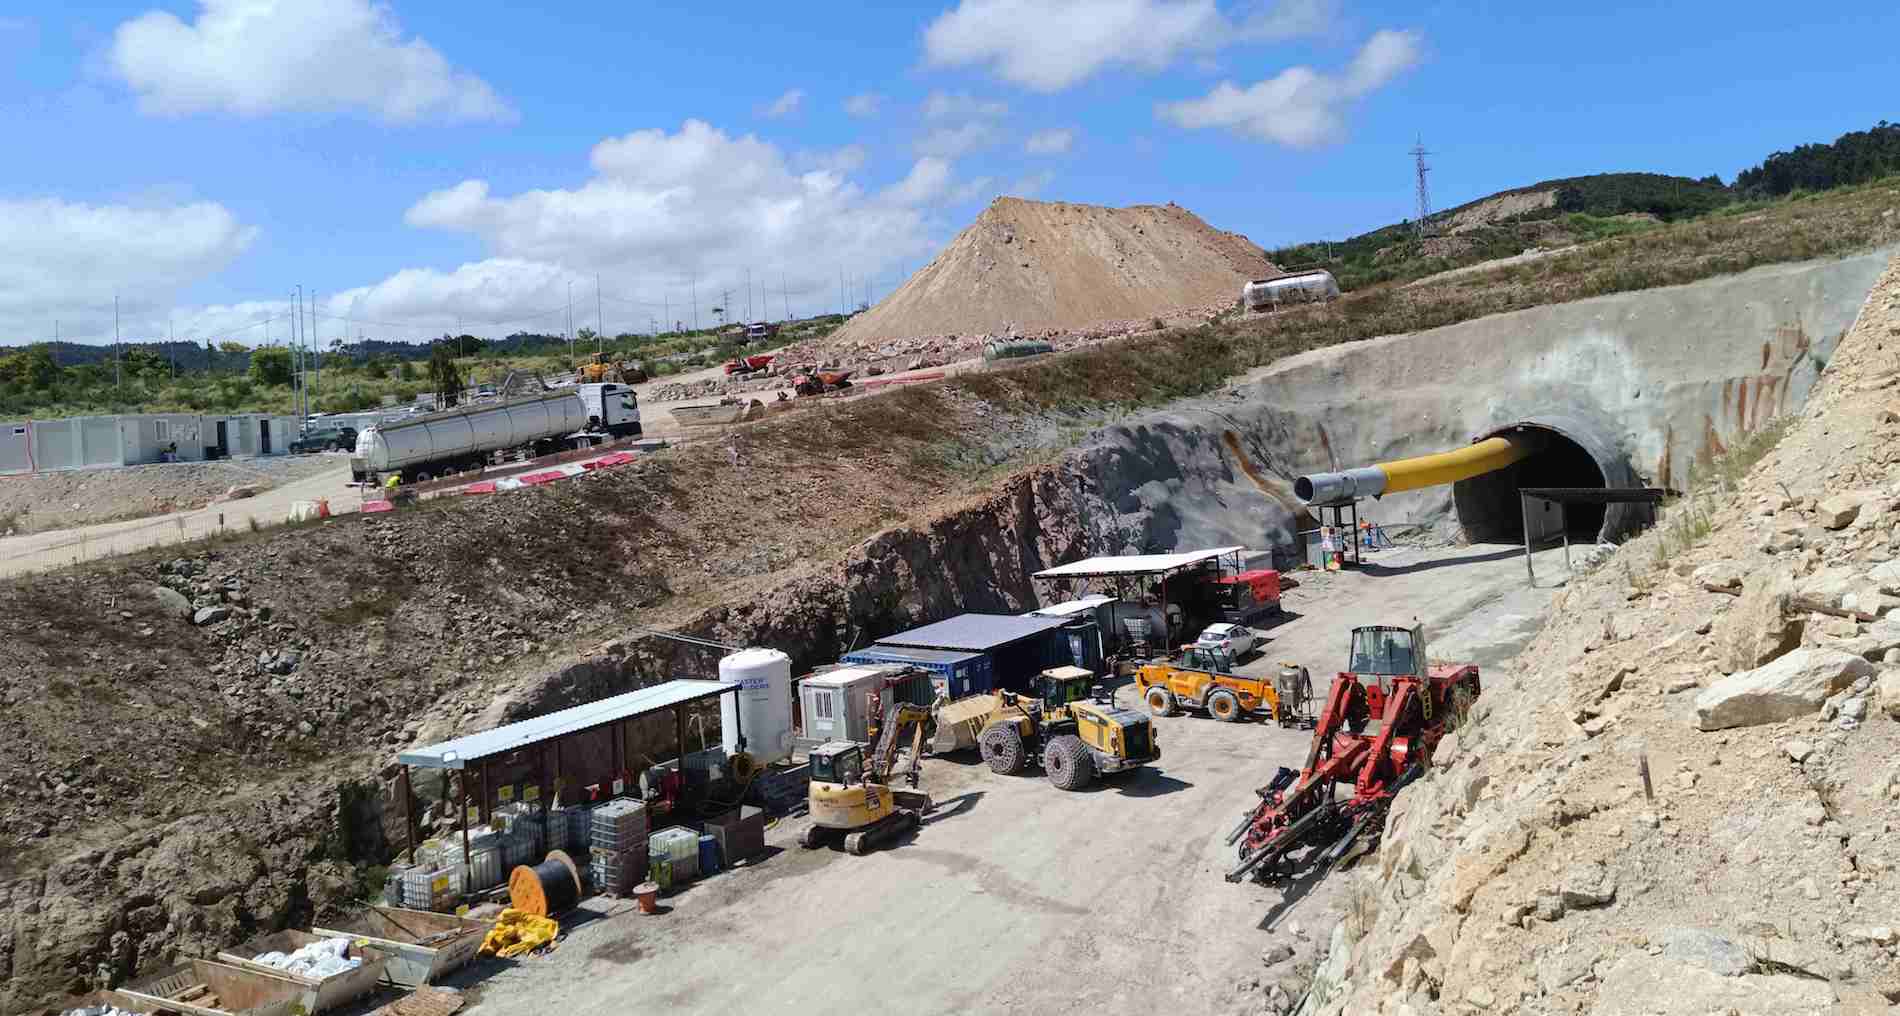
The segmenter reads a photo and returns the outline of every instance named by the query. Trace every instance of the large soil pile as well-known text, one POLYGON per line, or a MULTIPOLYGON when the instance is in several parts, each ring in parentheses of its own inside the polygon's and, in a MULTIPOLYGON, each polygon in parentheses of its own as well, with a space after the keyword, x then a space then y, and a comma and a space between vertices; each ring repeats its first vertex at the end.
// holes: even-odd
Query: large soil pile
POLYGON ((865 343, 919 336, 1075 329, 1114 319, 1146 321, 1192 307, 1233 303, 1246 281, 1281 275, 1260 248, 1241 235, 1216 230, 1190 212, 1173 204, 1115 208, 999 197, 933 260, 877 306, 850 321, 831 338, 834 343, 865 343))

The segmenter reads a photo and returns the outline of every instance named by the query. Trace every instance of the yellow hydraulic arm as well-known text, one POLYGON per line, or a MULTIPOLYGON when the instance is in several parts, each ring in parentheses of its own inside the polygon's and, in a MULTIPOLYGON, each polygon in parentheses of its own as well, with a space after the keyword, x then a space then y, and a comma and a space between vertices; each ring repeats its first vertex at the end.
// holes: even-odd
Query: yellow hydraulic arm
POLYGON ((1537 450, 1528 438, 1509 435, 1490 438, 1450 451, 1387 462, 1345 471, 1301 476, 1295 482, 1295 494, 1308 504, 1325 503, 1369 496, 1373 497, 1464 480, 1510 466, 1537 450))
POLYGON ((897 701, 887 709, 874 752, 867 768, 867 782, 888 784, 891 769, 895 761, 896 744, 906 727, 912 730, 910 759, 905 775, 908 785, 913 788, 917 787, 926 726, 932 717, 928 708, 897 701))

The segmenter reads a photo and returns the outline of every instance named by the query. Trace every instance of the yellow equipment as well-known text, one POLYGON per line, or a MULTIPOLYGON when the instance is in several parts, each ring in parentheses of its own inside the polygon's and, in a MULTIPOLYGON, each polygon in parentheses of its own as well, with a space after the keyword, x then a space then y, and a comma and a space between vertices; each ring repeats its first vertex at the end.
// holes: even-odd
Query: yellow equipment
POLYGON ((588 359, 576 365, 576 381, 580 383, 598 383, 609 381, 628 383, 637 383, 647 380, 644 373, 639 367, 629 367, 619 360, 612 360, 603 352, 597 352, 588 359))
POLYGON ((1213 717, 1226 722, 1236 722, 1245 716, 1258 713, 1284 722, 1289 718, 1282 713, 1279 694, 1273 682, 1265 677, 1248 677, 1235 674, 1231 657, 1221 648, 1196 645, 1183 646, 1179 665, 1160 659, 1143 665, 1136 672, 1135 683, 1151 713, 1158 716, 1171 716, 1185 708, 1203 710, 1213 717))
POLYGON ((534 951, 552 942, 559 934, 558 922, 546 917, 533 915, 510 907, 500 914, 493 929, 487 934, 480 948, 481 953, 510 958, 534 951))
POLYGON ((1094 674, 1077 667, 1061 667, 1043 671, 1036 680, 1033 695, 998 691, 995 709, 978 739, 984 758, 994 773, 1010 776, 1021 772, 1032 759, 1039 759, 1050 782, 1063 790, 1085 789, 1096 775, 1128 771, 1159 759, 1160 755, 1149 717, 1117 706, 1093 684, 1094 674))
POLYGON ((1510 466, 1537 451, 1537 442, 1529 436, 1508 435, 1490 438, 1449 451, 1382 463, 1339 472, 1314 474, 1298 477, 1294 485, 1295 495, 1308 504, 1325 504, 1362 497, 1374 497, 1465 480, 1510 466))
POLYGON ((811 778, 808 801, 812 824, 800 834, 799 844, 808 850, 840 836, 845 850, 859 856, 918 827, 932 805, 928 794, 917 789, 926 726, 932 717, 927 708, 898 701, 886 711, 872 758, 866 763, 862 745, 851 741, 831 741, 819 746, 810 753, 811 778), (904 789, 890 786, 891 771, 896 761, 897 743, 907 727, 913 731, 904 789))

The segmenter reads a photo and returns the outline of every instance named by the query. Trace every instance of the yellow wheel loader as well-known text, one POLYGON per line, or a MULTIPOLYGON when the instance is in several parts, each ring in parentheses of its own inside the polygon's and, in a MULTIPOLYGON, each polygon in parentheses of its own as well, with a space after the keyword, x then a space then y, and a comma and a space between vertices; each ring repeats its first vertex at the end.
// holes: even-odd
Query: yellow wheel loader
POLYGON ((1050 782, 1063 790, 1082 790, 1098 775, 1128 771, 1157 760, 1160 756, 1150 718, 1138 712, 1118 707, 1093 684, 1094 676, 1081 668, 1063 667, 1046 670, 1038 677, 1032 693, 997 692, 997 706, 978 738, 984 759, 995 774, 1012 775, 1022 772, 1032 760, 1039 761, 1050 782))
POLYGON ((928 709, 899 701, 886 711, 872 757, 866 760, 863 745, 852 741, 830 741, 810 752, 811 779, 808 800, 812 824, 799 835, 800 846, 811 850, 827 842, 840 842, 850 854, 862 855, 920 826, 922 817, 933 808, 928 794, 917 789, 926 727, 932 718, 928 709), (912 732, 904 788, 891 786, 892 770, 897 760, 898 742, 907 728, 912 732))

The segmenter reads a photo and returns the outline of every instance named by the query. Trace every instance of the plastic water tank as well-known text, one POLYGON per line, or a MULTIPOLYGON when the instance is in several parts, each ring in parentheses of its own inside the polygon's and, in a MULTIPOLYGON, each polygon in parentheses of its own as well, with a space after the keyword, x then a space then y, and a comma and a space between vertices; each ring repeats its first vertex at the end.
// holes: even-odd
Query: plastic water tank
POLYGON ((741 684, 737 695, 721 695, 723 745, 729 755, 739 750, 738 741, 742 733, 746 743, 745 750, 763 765, 788 757, 792 747, 792 715, 791 660, 784 652, 771 649, 748 648, 722 658, 719 664, 719 679, 741 684))

